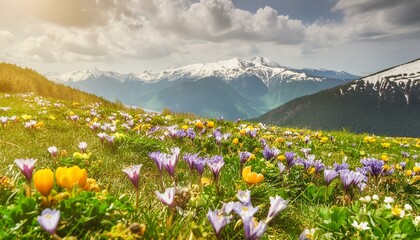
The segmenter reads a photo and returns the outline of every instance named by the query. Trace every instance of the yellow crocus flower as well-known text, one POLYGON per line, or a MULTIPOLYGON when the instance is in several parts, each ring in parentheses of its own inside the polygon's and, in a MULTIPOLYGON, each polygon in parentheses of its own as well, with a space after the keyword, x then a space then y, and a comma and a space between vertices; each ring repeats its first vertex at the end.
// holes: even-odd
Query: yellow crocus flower
POLYGON ((245 182, 249 184, 255 184, 260 182, 264 179, 264 175, 256 173, 251 171, 251 166, 248 166, 244 168, 242 172, 242 176, 245 182))
POLYGON ((48 196, 51 192, 53 185, 54 174, 53 173, 50 169, 43 169, 35 172, 34 176, 33 176, 35 188, 36 188, 38 192, 40 192, 43 196, 48 197, 48 196))

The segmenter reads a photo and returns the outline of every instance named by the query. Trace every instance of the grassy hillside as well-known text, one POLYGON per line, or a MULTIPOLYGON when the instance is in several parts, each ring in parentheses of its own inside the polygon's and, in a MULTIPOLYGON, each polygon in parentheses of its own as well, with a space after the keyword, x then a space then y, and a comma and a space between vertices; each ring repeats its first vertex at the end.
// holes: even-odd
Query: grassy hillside
POLYGON ((73 237, 80 239, 141 239, 217 239, 294 239, 360 239, 419 239, 420 181, 420 164, 417 157, 420 150, 420 139, 383 137, 353 134, 345 132, 315 132, 302 129, 288 129, 243 122, 220 121, 205 119, 189 119, 172 115, 147 114, 131 111, 124 111, 95 104, 44 98, 36 95, 0 93, 0 158, 3 166, 0 170, 0 239, 39 239, 73 237), (29 168, 24 168, 26 179, 13 160, 35 158, 33 175, 29 168), (135 165, 141 168, 138 179, 135 171, 129 174, 122 172, 135 165), (42 212, 47 208, 61 211, 59 217, 54 217, 56 213, 42 212), (171 193, 161 199, 155 191, 171 193), (44 223, 46 218, 49 222, 58 221, 56 226, 44 223), (325 176, 333 179, 327 184, 325 176), (205 164, 200 175, 200 164, 205 164), (198 157, 186 155, 195 152, 198 157), (191 159, 191 170, 189 163, 183 159, 191 159))
POLYGON ((0 92, 9 93, 25 93, 32 92, 40 96, 54 98, 63 100, 74 101, 97 102, 105 105, 106 106, 115 106, 117 105, 102 98, 65 86, 61 84, 57 84, 47 79, 32 69, 24 68, 11 64, 5 63, 0 63, 0 92))

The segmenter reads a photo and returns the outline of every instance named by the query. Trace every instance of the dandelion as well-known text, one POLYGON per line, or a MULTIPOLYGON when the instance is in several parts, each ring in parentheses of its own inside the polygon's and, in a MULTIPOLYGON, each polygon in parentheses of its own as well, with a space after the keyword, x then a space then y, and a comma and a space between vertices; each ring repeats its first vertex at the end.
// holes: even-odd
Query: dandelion
POLYGON ((52 210, 48 208, 47 208, 42 211, 41 215, 37 217, 37 220, 40 226, 46 231, 52 235, 55 235, 56 229, 57 229, 60 218, 60 211, 58 210, 52 210))

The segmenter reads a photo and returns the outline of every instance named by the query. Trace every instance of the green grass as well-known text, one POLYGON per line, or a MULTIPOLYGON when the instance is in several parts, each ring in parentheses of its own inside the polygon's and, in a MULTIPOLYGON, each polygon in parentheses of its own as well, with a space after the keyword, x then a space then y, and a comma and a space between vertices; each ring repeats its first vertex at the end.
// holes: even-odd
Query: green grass
MULTIPOLYGON (((48 238, 47 234, 37 225, 36 218, 44 207, 40 194, 33 189, 34 206, 26 202, 23 190, 24 178, 13 161, 19 158, 36 158, 35 171, 45 168, 55 169, 60 166, 78 166, 87 170, 89 178, 94 178, 104 192, 91 195, 79 192, 70 198, 55 204, 50 203, 48 207, 61 209, 63 218, 56 233, 61 236, 77 236, 82 239, 116 237, 133 238, 140 237, 130 232, 129 224, 140 223, 147 227, 142 236, 147 239, 215 239, 215 235, 206 215, 209 209, 221 208, 225 202, 237 201, 236 194, 238 190, 251 190, 252 205, 260 207, 255 217, 262 221, 267 214, 270 204, 269 196, 278 195, 289 201, 288 208, 282 212, 269 224, 263 239, 296 239, 305 228, 319 228, 319 238, 325 238, 327 232, 321 223, 325 220, 319 214, 319 209, 341 206, 351 209, 353 215, 345 222, 344 237, 337 232, 331 232, 337 238, 355 238, 361 235, 350 225, 354 219, 361 221, 367 217, 354 210, 360 196, 377 194, 382 198, 392 195, 399 206, 409 203, 414 208, 408 217, 413 218, 419 214, 419 194, 418 183, 411 183, 416 177, 405 177, 405 171, 397 169, 397 164, 407 160, 407 169, 415 170, 416 156, 420 149, 420 139, 408 138, 392 138, 342 132, 317 132, 301 129, 287 129, 269 126, 265 128, 253 123, 221 121, 213 120, 222 133, 230 133, 231 137, 224 141, 218 146, 212 136, 213 129, 208 129, 201 135, 196 128, 197 139, 173 139, 165 135, 165 127, 175 125, 193 128, 197 117, 189 114, 179 115, 166 113, 161 115, 146 114, 132 110, 123 110, 116 107, 91 107, 92 104, 83 102, 79 105, 60 100, 61 108, 53 105, 59 101, 31 95, 7 95, 0 92, 0 107, 11 107, 6 111, 0 110, 0 116, 17 117, 16 121, 9 121, 4 127, 0 127, 0 159, 3 166, 0 170, 0 176, 9 178, 14 184, 14 189, 8 189, 6 184, 1 185, 0 212, 9 218, 6 232, 0 232, 0 237, 19 238, 48 238), (355 190, 351 191, 352 203, 345 203, 342 198, 343 192, 339 179, 334 180, 330 187, 331 194, 325 198, 321 192, 325 190, 322 172, 316 174, 306 173, 302 166, 294 166, 288 175, 280 176, 276 159, 267 161, 263 157, 260 139, 265 139, 268 145, 281 151, 280 155, 292 151, 300 157, 305 158, 301 148, 310 148, 315 157, 328 166, 346 161, 351 165, 352 170, 361 166, 360 159, 367 157, 379 159, 386 155, 389 159, 386 164, 395 168, 395 174, 381 177, 380 187, 369 182, 362 193, 355 190), (225 165, 221 170, 220 193, 216 194, 214 183, 204 186, 200 192, 198 185, 200 179, 195 171, 192 176, 186 163, 181 159, 176 167, 177 189, 184 189, 183 193, 177 193, 177 207, 171 225, 166 224, 171 211, 157 199, 155 191, 161 191, 159 172, 154 162, 149 158, 148 153, 156 151, 167 152, 173 147, 181 147, 181 156, 185 153, 199 153, 203 157, 223 154, 225 165), (256 158, 247 162, 255 172, 262 173, 265 177, 263 181, 252 186, 245 183, 239 172, 239 151, 253 152, 256 158), (116 124, 116 133, 125 134, 113 144, 101 143, 97 135, 100 131, 115 134, 108 130, 93 131, 89 127, 93 121, 89 111, 94 108, 100 116, 97 120, 102 124, 116 124), (135 192, 131 183, 122 171, 127 166, 142 164, 139 182, 139 208, 134 207, 135 192), (79 151, 78 144, 84 140, 88 145, 89 159, 76 159, 72 154, 79 151), (40 128, 30 130, 24 128, 25 115, 32 115, 31 119, 44 124, 40 128), (51 145, 68 152, 68 156, 60 156, 54 160, 47 150, 51 145), (121 114, 121 110, 129 113, 135 126, 127 131, 122 125, 127 122, 121 114), (257 138, 239 133, 242 128, 257 128, 257 138), (16 217, 16 209, 30 209, 31 214, 16 217), (87 229, 88 221, 96 221, 100 229, 87 229), (157 126, 161 129, 152 134, 146 134, 150 129, 157 126), (74 123, 69 117, 76 114, 81 118, 74 123), (77 207, 77 203, 84 204, 89 213, 77 207), (204 201, 198 206, 192 203, 198 198, 204 201), (239 145, 231 144, 234 137, 239 139, 239 145), (409 158, 402 158, 402 151, 410 154, 409 158), (310 143, 304 143, 304 137, 309 137, 310 143), (390 143, 390 147, 383 147, 381 143, 390 143), (293 142, 291 147, 286 147, 286 142, 293 142), (85 216, 97 212, 91 219, 85 216), (102 207, 113 210, 101 212, 102 207), (191 178, 194 186, 189 188, 191 178), (108 120, 113 115, 116 120, 108 120), (78 226, 70 226, 71 222, 78 226)), ((239 239, 244 238, 241 222, 236 218, 222 230, 221 238, 226 239, 239 239)), ((163 177, 165 187, 172 187, 172 180, 164 170, 163 177)), ((210 170, 206 167, 203 177, 213 179, 210 170)), ((66 191, 57 185, 53 188, 58 193, 66 191)), ((395 216, 388 221, 396 221, 395 216)))

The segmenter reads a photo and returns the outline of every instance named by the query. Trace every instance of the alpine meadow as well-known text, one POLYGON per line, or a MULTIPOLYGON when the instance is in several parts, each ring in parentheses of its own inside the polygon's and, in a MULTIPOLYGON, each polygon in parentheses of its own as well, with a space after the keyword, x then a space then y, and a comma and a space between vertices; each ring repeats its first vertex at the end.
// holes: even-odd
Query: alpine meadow
POLYGON ((202 240, 420 240, 420 0, 356 0, 70 0, 0 0, 0 240, 22 239, 85 240, 103 239, 202 240))

